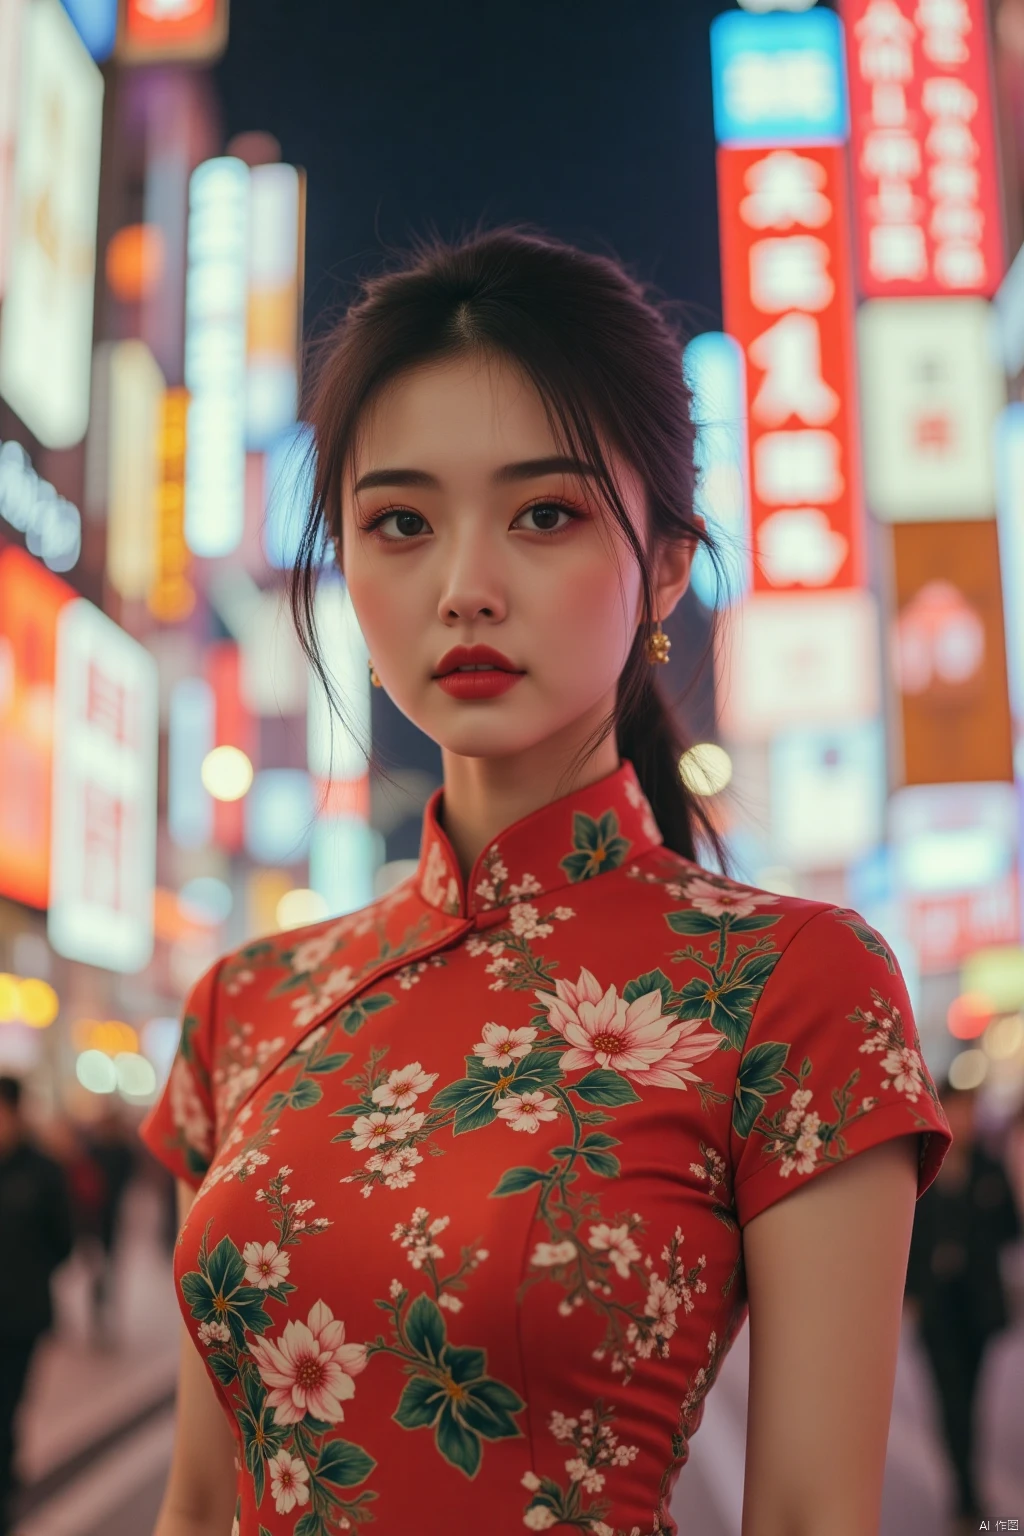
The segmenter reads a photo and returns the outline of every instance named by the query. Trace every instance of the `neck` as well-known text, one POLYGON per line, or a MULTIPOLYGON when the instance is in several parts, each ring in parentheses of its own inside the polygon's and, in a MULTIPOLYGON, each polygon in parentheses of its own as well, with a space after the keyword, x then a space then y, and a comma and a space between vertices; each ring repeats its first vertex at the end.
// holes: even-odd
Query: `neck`
POLYGON ((585 787, 614 772, 621 765, 613 730, 590 757, 572 776, 565 776, 574 757, 601 716, 597 715, 561 738, 549 738, 519 753, 501 757, 465 757, 442 749, 444 786, 441 821, 466 883, 478 856, 505 828, 563 795, 585 787))

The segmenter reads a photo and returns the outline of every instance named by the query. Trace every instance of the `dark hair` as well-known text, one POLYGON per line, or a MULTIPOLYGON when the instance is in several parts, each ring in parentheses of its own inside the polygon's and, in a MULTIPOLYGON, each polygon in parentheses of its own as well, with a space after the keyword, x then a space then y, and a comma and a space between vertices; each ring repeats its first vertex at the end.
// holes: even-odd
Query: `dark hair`
POLYGON ((0 1102, 12 1109, 17 1109, 20 1103, 22 1091, 22 1084, 20 1079, 4 1073, 0 1078, 0 1102))
POLYGON ((419 241, 399 268, 367 280, 339 325, 325 338, 306 413, 313 429, 313 502, 303 530, 291 591, 292 610, 302 647, 332 702, 335 695, 319 649, 314 608, 317 570, 330 541, 341 538, 341 488, 361 415, 383 385, 411 367, 477 349, 511 359, 538 390, 559 442, 597 468, 599 492, 629 541, 642 577, 643 616, 618 684, 616 704, 584 745, 571 768, 592 756, 614 724, 619 754, 632 762, 668 847, 694 861, 700 837, 722 858, 720 841, 701 801, 683 784, 678 765, 684 746, 680 727, 656 682, 645 646, 653 627, 652 563, 638 539, 600 447, 603 434, 640 476, 645 487, 651 544, 691 538, 717 554, 702 523, 693 517, 695 431, 682 364, 682 339, 662 307, 616 263, 518 226, 477 233, 456 243, 419 241))

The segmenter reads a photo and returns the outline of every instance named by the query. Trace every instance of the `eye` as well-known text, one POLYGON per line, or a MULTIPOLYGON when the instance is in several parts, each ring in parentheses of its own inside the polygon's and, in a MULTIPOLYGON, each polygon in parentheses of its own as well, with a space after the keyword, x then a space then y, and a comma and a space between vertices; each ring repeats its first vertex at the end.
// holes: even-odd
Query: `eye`
POLYGON ((573 522, 580 520, 580 514, 573 509, 558 501, 545 500, 531 504, 518 515, 516 522, 521 518, 532 517, 536 519, 535 525, 526 530, 547 534, 560 533, 573 522), (561 514, 567 520, 561 523, 553 522, 561 514))
POLYGON ((422 515, 411 510, 390 508, 380 512, 361 525, 362 531, 372 534, 386 542, 396 542, 405 541, 420 534, 426 529, 427 525, 422 515), (384 534, 380 531, 385 523, 393 518, 396 520, 397 535, 384 534))

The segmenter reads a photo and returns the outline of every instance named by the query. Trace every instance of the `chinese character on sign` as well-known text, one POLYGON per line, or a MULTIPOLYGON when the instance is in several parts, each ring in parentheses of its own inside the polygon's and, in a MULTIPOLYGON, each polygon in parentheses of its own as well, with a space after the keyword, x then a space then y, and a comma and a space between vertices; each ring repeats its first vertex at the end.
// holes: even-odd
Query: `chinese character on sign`
POLYGON ((125 807, 122 801, 98 785, 87 782, 84 787, 84 857, 82 863, 82 900, 114 912, 121 911, 125 902, 122 880, 125 807))
POLYGON ((748 430, 752 541, 757 557, 753 588, 771 591, 855 585, 859 580, 859 548, 856 537, 859 504, 847 393, 852 381, 851 293, 844 214, 844 152, 837 146, 720 151, 726 329, 739 340, 747 359, 749 414, 748 430))
POLYGON ((787 230, 796 225, 816 229, 826 224, 831 216, 832 204, 823 191, 828 179, 824 168, 814 160, 788 150, 777 150, 752 165, 743 179, 748 190, 740 205, 740 217, 749 226, 758 230, 766 229, 787 230))
POLYGON ((995 136, 988 79, 987 32, 984 0, 840 0, 855 45, 850 54, 851 111, 861 288, 867 296, 897 295, 992 294, 998 285, 1004 264, 995 136))

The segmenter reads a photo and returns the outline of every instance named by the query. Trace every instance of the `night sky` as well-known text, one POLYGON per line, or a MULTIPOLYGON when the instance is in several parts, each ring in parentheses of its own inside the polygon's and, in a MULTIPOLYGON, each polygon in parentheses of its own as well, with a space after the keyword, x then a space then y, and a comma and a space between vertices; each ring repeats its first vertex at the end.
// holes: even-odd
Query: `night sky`
POLYGON ((720 322, 708 27, 722 0, 525 0, 503 10, 482 0, 448 0, 431 6, 412 0, 235 0, 228 50, 217 71, 226 139, 243 129, 264 128, 280 139, 284 158, 308 170, 307 325, 315 326, 344 299, 352 278, 378 266, 384 246, 404 245, 410 233, 434 227, 445 237, 485 220, 527 220, 585 247, 612 252, 671 297, 692 304, 692 329, 704 330, 720 322))
MULTIPOLYGON (((378 269, 387 247, 404 246, 411 234, 433 229, 450 238, 478 222, 528 221, 579 245, 618 256, 640 278, 687 307, 691 332, 720 326, 717 217, 708 27, 723 0, 528 0, 502 11, 483 0, 448 0, 436 6, 393 0, 234 0, 228 51, 216 70, 225 142, 235 133, 260 128, 276 135, 284 158, 307 171, 306 331, 313 334, 345 303, 356 277, 378 269)), ((707 666, 691 688, 696 660, 707 652, 708 618, 695 599, 686 598, 666 627, 675 644, 664 684, 678 698, 691 740, 713 732, 712 686, 707 666)), ((375 689, 372 704, 375 747, 389 766, 412 765, 441 777, 439 752, 375 689)), ((420 809, 414 807, 386 841, 389 859, 418 853, 420 809)))

